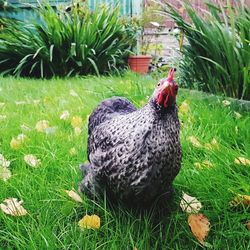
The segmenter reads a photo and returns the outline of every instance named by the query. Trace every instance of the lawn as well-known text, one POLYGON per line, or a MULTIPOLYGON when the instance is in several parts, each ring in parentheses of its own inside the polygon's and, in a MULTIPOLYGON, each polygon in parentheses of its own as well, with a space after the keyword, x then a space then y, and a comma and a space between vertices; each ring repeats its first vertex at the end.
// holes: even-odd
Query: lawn
POLYGON ((206 241, 212 245, 212 249, 250 249, 250 235, 245 223, 250 220, 249 206, 230 207, 229 203, 237 194, 250 195, 250 166, 235 163, 235 159, 241 156, 250 159, 250 113, 233 103, 225 106, 220 98, 211 98, 203 94, 181 89, 178 96, 178 105, 182 104, 180 117, 182 122, 181 137, 183 152, 182 168, 174 183, 175 194, 173 200, 169 205, 171 212, 160 217, 154 210, 140 214, 121 206, 110 208, 105 201, 93 202, 82 195, 83 203, 77 203, 68 197, 65 190, 77 189, 81 178, 79 163, 86 161, 87 124, 88 115, 101 100, 115 95, 128 97, 138 108, 143 105, 151 94, 157 81, 149 77, 141 77, 129 74, 122 77, 95 77, 43 80, 0 78, 0 103, 5 103, 0 106, 0 153, 11 162, 10 169, 12 176, 5 182, 0 179, 0 202, 9 197, 15 197, 23 201, 23 206, 28 210, 28 215, 23 217, 13 217, 0 212, 0 249, 132 249, 144 250, 159 249, 200 249, 201 246, 192 234, 187 223, 187 215, 179 206, 183 192, 195 197, 204 205, 200 211, 210 220, 211 228, 206 241), (101 219, 101 228, 97 230, 81 230, 77 223, 86 213, 97 214, 101 219), (26 154, 34 154, 42 161, 38 168, 33 168, 27 165, 23 159, 26 154), (10 147, 11 140, 22 133, 28 137, 18 151, 10 147), (75 133, 71 123, 72 116, 80 116, 83 121, 81 135, 75 133), (45 133, 39 132, 34 128, 39 120, 47 120, 51 128, 45 133), (61 120, 60 116, 67 109, 71 115, 68 121, 61 120), (190 142, 189 136, 197 138, 202 146, 196 147, 190 142), (217 143, 209 144, 214 138, 217 143), (77 151, 72 153, 72 147, 77 151))

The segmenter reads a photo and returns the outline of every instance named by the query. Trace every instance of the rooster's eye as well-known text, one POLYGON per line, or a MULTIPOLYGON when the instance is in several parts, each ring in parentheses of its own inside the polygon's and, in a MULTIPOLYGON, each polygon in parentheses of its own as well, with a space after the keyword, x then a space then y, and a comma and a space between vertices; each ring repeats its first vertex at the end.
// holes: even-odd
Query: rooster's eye
POLYGON ((157 85, 158 86, 162 85, 161 84, 160 81, 157 85))

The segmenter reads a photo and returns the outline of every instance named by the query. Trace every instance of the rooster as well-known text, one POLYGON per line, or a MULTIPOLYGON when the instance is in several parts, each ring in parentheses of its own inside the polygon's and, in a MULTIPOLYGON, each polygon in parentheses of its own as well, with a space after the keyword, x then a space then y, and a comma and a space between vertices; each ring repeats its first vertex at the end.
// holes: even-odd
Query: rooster
POLYGON ((80 191, 91 197, 101 194, 106 190, 107 196, 113 199, 122 201, 128 204, 143 206, 150 204, 155 201, 158 197, 168 195, 172 189, 172 183, 179 171, 181 166, 181 148, 179 134, 180 130, 180 126, 177 113, 176 98, 178 87, 174 80, 174 69, 171 69, 167 78, 160 80, 151 98, 147 104, 140 109, 136 109, 127 99, 119 97, 113 97, 102 102, 98 106, 89 117, 88 132, 88 163, 81 166, 83 172, 84 178, 80 185, 80 191))

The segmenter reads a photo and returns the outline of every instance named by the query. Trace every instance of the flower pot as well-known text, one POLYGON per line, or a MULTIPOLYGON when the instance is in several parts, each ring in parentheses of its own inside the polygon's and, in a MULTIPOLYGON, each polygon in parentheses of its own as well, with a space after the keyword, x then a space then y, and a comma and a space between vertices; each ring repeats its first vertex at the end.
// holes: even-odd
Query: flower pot
POLYGON ((149 69, 149 65, 151 61, 152 57, 149 55, 137 55, 135 56, 129 56, 128 61, 129 68, 133 71, 141 74, 145 74, 147 73, 149 69))

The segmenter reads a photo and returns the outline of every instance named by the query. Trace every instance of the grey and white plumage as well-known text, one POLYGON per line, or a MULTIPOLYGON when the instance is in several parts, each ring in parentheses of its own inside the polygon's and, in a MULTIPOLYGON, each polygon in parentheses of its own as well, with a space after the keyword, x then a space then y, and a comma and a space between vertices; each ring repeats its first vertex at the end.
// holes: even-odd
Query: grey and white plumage
POLYGON ((171 185, 181 166, 181 149, 179 135, 180 127, 177 112, 177 107, 174 100, 167 108, 160 105, 156 102, 155 93, 148 103, 142 108, 137 110, 126 98, 115 97, 102 101, 89 118, 88 157, 89 163, 81 166, 85 176, 80 186, 80 190, 91 196, 102 193, 105 188, 107 195, 114 199, 138 205, 148 204, 155 200, 156 198, 169 192, 171 185))

